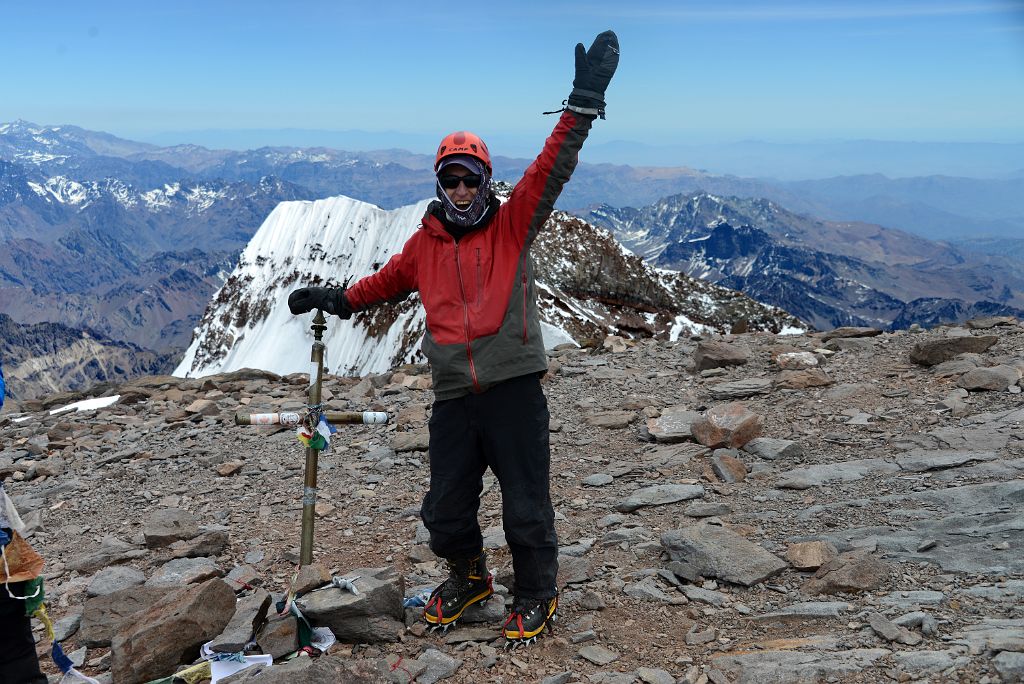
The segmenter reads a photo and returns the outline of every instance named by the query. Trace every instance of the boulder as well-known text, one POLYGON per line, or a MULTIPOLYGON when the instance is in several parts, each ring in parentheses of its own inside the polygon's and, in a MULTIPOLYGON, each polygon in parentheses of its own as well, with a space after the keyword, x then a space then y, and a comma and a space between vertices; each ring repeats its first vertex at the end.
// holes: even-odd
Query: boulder
POLYGON ((189 512, 175 508, 153 510, 144 521, 143 534, 147 548, 158 548, 167 546, 177 541, 192 539, 200 534, 198 523, 195 517, 189 512))
POLYGON ((823 342, 838 338, 851 338, 872 337, 881 335, 882 331, 879 329, 867 327, 841 326, 825 333, 822 337, 823 342))
POLYGON ((223 573, 214 560, 208 557, 198 558, 178 558, 170 561, 159 568, 146 582, 146 586, 176 588, 184 585, 201 583, 213 578, 221 577, 223 573))
POLYGON ((743 451, 753 454, 767 460, 776 460, 780 458, 798 458, 803 456, 803 447, 795 441, 775 438, 759 437, 750 441, 743 446, 743 451))
POLYGON ((250 641, 258 627, 265 621, 271 602, 271 595, 265 589, 257 589, 255 592, 238 600, 235 607, 235 612, 227 626, 221 634, 214 639, 211 645, 212 650, 220 652, 235 653, 243 650, 246 644, 250 641))
POLYGON ((957 383, 959 387, 971 391, 985 390, 990 391, 1006 391, 1009 387, 1018 383, 1021 378, 1021 371, 1014 366, 998 365, 998 366, 974 368, 961 376, 957 383))
POLYGON ((663 484, 650 486, 638 490, 614 506, 619 512, 631 512, 643 507, 669 504, 680 501, 703 497, 705 492, 701 485, 663 484))
POLYGON ((785 559, 795 568, 799 570, 816 570, 838 556, 838 551, 831 543, 823 541, 812 541, 808 542, 801 542, 790 545, 785 555, 785 559))
POLYGON ((147 610, 159 600, 167 595, 167 589, 141 586, 136 586, 88 599, 84 605, 78 631, 79 643, 90 648, 105 647, 110 645, 114 635, 120 631, 122 624, 133 620, 136 615, 147 610))
POLYGON ((698 344, 693 356, 696 370, 701 371, 714 368, 743 365, 749 362, 749 351, 742 346, 726 342, 716 341, 703 341, 698 344))
POLYGON ((143 682, 172 674, 180 664, 192 662, 198 656, 200 646, 221 633, 235 612, 235 594, 222 580, 214 578, 203 583, 168 593, 160 600, 146 610, 136 614, 113 638, 111 646, 112 663, 110 671, 114 682, 143 682))
POLYGON ((313 625, 330 627, 339 641, 359 643, 395 642, 404 631, 404 611, 402 603, 404 595, 404 578, 393 568, 359 568, 346 573, 346 577, 360 577, 354 582, 359 594, 353 594, 332 586, 314 591, 296 600, 299 608, 313 625))
POLYGON ((759 378, 746 379, 716 384, 709 387, 709 391, 713 399, 720 400, 739 399, 757 395, 768 394, 771 390, 772 384, 771 380, 759 378))
POLYGON ((662 533, 661 542, 669 555, 670 560, 684 562, 706 577, 716 577, 725 581, 746 586, 751 586, 780 573, 788 567, 786 563, 761 547, 738 534, 723 527, 703 523, 690 527, 662 533))
POLYGON ((142 571, 126 566, 112 566, 98 571, 90 581, 86 591, 87 595, 91 597, 107 595, 136 585, 143 584, 146 580, 145 575, 142 571))
POLYGON ((764 419, 740 403, 734 402, 713 407, 692 424, 693 435, 700 443, 712 448, 739 448, 760 435, 764 425, 764 419))
POLYGON ((701 417, 700 413, 679 405, 665 408, 658 418, 650 418, 647 422, 647 430, 657 443, 674 443, 692 440, 692 423, 701 417))
POLYGON ((295 615, 290 614, 282 616, 275 615, 261 626, 256 636, 256 641, 263 653, 271 655, 276 659, 294 652, 299 648, 298 620, 295 615))
POLYGON ((999 337, 994 335, 964 335, 924 341, 917 343, 910 352, 910 359, 915 363, 926 366, 933 366, 953 359, 960 354, 967 353, 982 353, 998 342, 999 337))
POLYGON ((853 593, 871 591, 880 587, 889 580, 889 567, 879 560, 871 556, 852 553, 845 553, 822 566, 812 579, 808 580, 800 590, 807 595, 825 594, 835 594, 840 592, 853 593))
POLYGON ((775 382, 775 387, 781 389, 806 389, 814 387, 822 387, 831 385, 834 381, 820 368, 815 369, 797 370, 784 370, 780 372, 775 382))

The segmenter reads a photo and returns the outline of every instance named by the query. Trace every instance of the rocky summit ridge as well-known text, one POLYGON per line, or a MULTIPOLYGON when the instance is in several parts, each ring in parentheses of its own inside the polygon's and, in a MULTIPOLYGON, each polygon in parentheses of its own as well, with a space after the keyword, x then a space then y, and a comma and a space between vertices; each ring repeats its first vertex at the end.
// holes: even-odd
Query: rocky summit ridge
POLYGON ((307 377, 246 370, 193 379, 151 375, 109 390, 109 406, 87 411, 49 411, 84 394, 23 403, 0 414, 0 474, 29 526, 31 542, 47 560, 46 582, 59 637, 81 670, 106 682, 148 681, 194 662, 203 643, 230 653, 254 642, 279 662, 224 678, 222 682, 522 682, 565 683, 886 682, 1020 682, 1024 676, 1024 411, 1024 322, 1002 316, 918 332, 852 328, 783 337, 766 332, 634 341, 610 335, 591 347, 553 349, 544 383, 552 414, 552 493, 560 542, 560 620, 535 646, 506 652, 498 636, 512 578, 501 526, 501 496, 493 476, 485 476, 481 515, 498 595, 445 635, 426 634, 415 607, 403 611, 400 600, 430 588, 442 579, 445 567, 429 550, 417 510, 428 480, 426 428, 432 396, 425 366, 409 365, 365 377, 327 377, 324 398, 330 410, 386 410, 393 418, 387 426, 341 426, 321 460, 314 560, 295 580, 303 451, 291 430, 234 426, 235 411, 304 410, 307 377), (304 590, 327 584, 296 603, 315 626, 329 626, 338 639, 323 656, 280 660, 297 647, 295 616, 277 617, 275 604, 290 581, 304 590))

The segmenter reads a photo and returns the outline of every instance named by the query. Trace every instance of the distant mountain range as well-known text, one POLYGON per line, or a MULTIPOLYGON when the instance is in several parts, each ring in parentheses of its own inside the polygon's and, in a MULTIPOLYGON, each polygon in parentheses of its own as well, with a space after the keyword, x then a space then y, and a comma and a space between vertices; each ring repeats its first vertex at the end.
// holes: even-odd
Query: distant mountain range
MULTIPOLYGON (((999 173, 988 179, 949 175, 891 178, 875 173, 811 180, 773 180, 770 167, 753 173, 754 178, 705 172, 700 156, 688 157, 684 152, 670 158, 671 166, 653 167, 586 163, 589 146, 557 206, 574 213, 597 204, 640 207, 674 194, 704 191, 723 196, 764 197, 799 212, 839 221, 865 221, 911 232, 930 239, 973 239, 981 236, 1024 239, 1024 215, 1019 198, 1024 196, 1024 173, 999 173)), ((265 147, 253 150, 213 150, 195 145, 158 146, 126 140, 72 126, 44 127, 20 121, 0 125, 0 158, 35 168, 46 177, 65 175, 80 181, 113 178, 142 189, 185 180, 257 183, 267 175, 306 189, 315 197, 347 195, 393 209, 433 196, 432 156, 393 149, 356 153, 321 147, 265 147)), ((1005 146, 935 145, 928 146, 920 161, 953 172, 945 163, 957 154, 977 154, 1013 158, 1005 146)), ((495 177, 506 181, 517 181, 531 159, 495 156, 495 177)), ((832 153, 871 159, 856 143, 808 146, 804 155, 832 153)), ((734 149, 735 168, 751 168, 766 144, 745 142, 734 149)), ((919 145, 893 143, 893 150, 923 147, 919 145)))
MULTIPOLYGON (((161 148, 71 126, 43 127, 21 121, 0 125, 0 308, 17 326, 49 322, 90 331, 91 338, 133 345, 162 359, 185 350, 211 296, 226 283, 240 252, 279 203, 348 195, 388 208, 412 205, 434 195, 430 157, 394 149, 360 154, 322 148, 268 148, 246 151, 211 150, 190 144, 161 148)), ((624 243, 660 268, 674 268, 786 309, 822 329, 853 321, 876 325, 932 323, 981 307, 1020 307, 1020 260, 1024 221, 1017 197, 1024 196, 1024 177, 994 181, 938 177, 896 180, 872 176, 793 182, 718 176, 687 168, 640 168, 582 163, 564 193, 561 206, 576 208, 587 220, 613 229, 624 243), (937 232, 971 236, 968 245, 955 248, 843 217, 850 216, 905 216, 907 232, 937 232), (743 198, 721 202, 715 212, 692 211, 687 202, 700 196, 743 198)), ((664 332, 668 313, 723 328, 724 319, 689 311, 660 274, 642 316, 618 323, 608 318, 578 326, 572 335, 613 329, 664 332)), ((496 177, 518 179, 528 160, 495 158, 496 177)), ((625 301, 585 279, 574 296, 625 301)), ((562 280, 551 276, 565 294, 575 291, 562 280)), ((622 249, 607 242, 609 254, 622 249)))
POLYGON ((913 323, 931 325, 962 320, 978 313, 1024 314, 1024 265, 1001 258, 969 253, 905 233, 869 224, 825 221, 793 213, 767 199, 745 199, 697 193, 667 197, 642 209, 597 207, 585 216, 596 224, 609 228, 625 246, 661 268, 673 269, 744 292, 757 300, 783 307, 821 330, 843 325, 906 327, 913 323))

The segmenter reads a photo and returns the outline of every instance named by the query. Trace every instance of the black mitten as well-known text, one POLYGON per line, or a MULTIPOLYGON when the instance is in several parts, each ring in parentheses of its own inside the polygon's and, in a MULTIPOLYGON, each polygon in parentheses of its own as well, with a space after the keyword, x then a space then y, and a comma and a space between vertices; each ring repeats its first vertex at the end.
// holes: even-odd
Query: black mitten
POLYGON ((606 89, 617 67, 619 59, 619 46, 616 34, 609 30, 598 35, 586 52, 582 43, 577 44, 575 52, 575 77, 573 83, 573 89, 567 101, 569 110, 604 118, 604 97, 606 89))
POLYGON ((350 319, 353 312, 348 303, 344 288, 306 287, 293 291, 288 298, 288 306, 293 315, 303 314, 315 309, 320 309, 329 314, 336 315, 343 319, 350 319))

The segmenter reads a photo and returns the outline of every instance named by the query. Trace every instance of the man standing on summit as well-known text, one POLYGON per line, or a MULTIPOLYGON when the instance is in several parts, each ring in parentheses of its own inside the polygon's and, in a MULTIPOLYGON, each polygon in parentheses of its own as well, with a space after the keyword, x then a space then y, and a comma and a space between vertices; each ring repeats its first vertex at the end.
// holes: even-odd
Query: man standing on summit
POLYGON ((431 550, 447 561, 450 577, 434 590, 424 610, 425 621, 447 630, 470 605, 487 599, 493 592, 485 562, 478 516, 483 473, 489 466, 501 485, 504 529, 513 560, 515 601, 502 633, 511 643, 535 639, 557 610, 557 540, 549 491, 550 462, 547 403, 539 382, 547 366, 538 312, 530 248, 577 163, 578 153, 596 117, 604 115, 604 93, 619 61, 617 35, 609 30, 599 35, 588 50, 577 44, 574 85, 551 136, 503 205, 491 190, 492 166, 488 148, 478 136, 462 130, 443 138, 435 159, 437 201, 430 204, 419 228, 379 272, 359 280, 349 288, 305 287, 291 293, 288 302, 293 315, 317 309, 342 317, 419 291, 426 313, 426 330, 422 347, 431 367, 435 400, 429 425, 430 486, 420 513, 431 538, 431 550))

